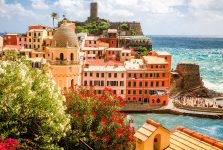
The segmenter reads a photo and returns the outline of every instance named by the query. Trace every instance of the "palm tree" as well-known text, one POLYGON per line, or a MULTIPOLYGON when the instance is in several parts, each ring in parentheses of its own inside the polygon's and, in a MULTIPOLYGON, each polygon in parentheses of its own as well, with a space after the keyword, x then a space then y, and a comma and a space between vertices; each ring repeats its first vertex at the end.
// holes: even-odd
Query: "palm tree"
POLYGON ((56 12, 52 12, 51 15, 51 16, 53 20, 53 28, 54 26, 54 20, 58 18, 58 14, 56 12))

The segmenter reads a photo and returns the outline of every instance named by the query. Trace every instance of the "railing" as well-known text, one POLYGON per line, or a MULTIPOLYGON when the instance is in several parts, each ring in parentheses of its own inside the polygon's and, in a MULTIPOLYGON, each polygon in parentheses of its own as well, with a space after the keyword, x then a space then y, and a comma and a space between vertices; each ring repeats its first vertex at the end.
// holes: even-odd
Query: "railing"
POLYGON ((73 61, 61 60, 56 60, 54 61, 49 61, 50 64, 55 65, 78 65, 81 63, 77 61, 73 61))

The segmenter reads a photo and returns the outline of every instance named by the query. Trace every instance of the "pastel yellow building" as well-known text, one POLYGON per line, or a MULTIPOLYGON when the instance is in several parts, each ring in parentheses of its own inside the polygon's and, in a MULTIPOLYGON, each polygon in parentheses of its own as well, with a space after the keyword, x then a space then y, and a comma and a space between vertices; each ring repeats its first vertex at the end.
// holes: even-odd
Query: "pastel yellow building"
POLYGON ((135 134, 136 146, 136 150, 223 150, 223 141, 220 141, 206 136, 190 130, 183 127, 177 127, 170 131, 162 126, 162 125, 149 119, 148 118, 146 122, 135 134))
POLYGON ((27 48, 37 50, 42 50, 42 47, 44 39, 45 38, 48 36, 48 33, 46 29, 32 29, 28 31, 27 34, 27 48))

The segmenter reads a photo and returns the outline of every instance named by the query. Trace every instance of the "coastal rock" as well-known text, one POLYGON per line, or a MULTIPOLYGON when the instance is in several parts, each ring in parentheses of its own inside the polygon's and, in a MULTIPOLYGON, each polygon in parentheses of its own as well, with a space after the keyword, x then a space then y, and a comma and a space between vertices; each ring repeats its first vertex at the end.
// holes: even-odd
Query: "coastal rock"
POLYGON ((207 89, 204 85, 201 77, 200 76, 199 65, 195 64, 196 63, 185 62, 177 65, 176 69, 171 75, 171 85, 170 96, 172 97, 181 95, 184 96, 202 97, 211 98, 221 96, 223 95, 222 93, 219 93, 212 90, 207 89))

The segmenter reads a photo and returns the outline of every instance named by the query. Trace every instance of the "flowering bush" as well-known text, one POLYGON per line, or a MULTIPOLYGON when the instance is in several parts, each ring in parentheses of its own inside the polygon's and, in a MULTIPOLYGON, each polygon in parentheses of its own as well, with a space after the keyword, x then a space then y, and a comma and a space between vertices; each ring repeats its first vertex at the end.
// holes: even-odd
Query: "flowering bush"
POLYGON ((16 150, 17 147, 18 149, 19 142, 15 139, 10 138, 3 140, 5 139, 0 138, 0 150, 16 150))
POLYGON ((68 90, 67 89, 65 94, 67 99, 67 109, 68 113, 72 116, 71 123, 72 132, 65 138, 62 140, 62 144, 65 149, 72 149, 79 141, 81 139, 87 142, 92 148, 101 150, 102 149, 120 150, 125 149, 134 149, 134 128, 130 126, 130 124, 125 117, 128 115, 123 114, 119 111, 124 104, 123 99, 113 94, 111 90, 106 88, 101 95, 95 95, 93 87, 88 89, 83 87, 75 87, 68 90))
MULTIPOLYGON (((36 147, 36 149, 53 149, 58 146, 55 143, 60 140, 61 137, 65 136, 65 134, 69 128, 69 115, 66 114, 64 105, 65 99, 60 93, 51 79, 48 72, 37 69, 31 68, 30 65, 23 62, 15 61, 17 62, 7 61, 0 61, 0 135, 6 138, 11 137, 17 139, 21 142, 25 142, 28 147, 36 147)), ((27 149, 24 146, 23 149, 27 149)))

